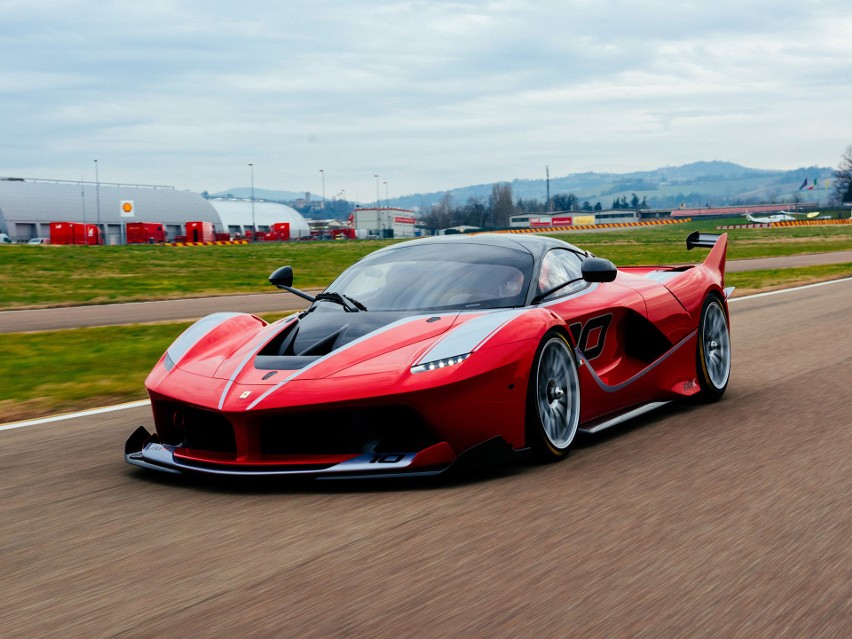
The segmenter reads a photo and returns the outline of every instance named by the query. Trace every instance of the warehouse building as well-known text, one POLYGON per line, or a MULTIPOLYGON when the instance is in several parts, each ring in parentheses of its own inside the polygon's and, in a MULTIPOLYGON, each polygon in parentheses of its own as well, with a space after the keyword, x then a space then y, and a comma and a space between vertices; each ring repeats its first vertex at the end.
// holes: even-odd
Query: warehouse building
MULTIPOLYGON (((262 233, 268 233, 272 225, 278 223, 289 223, 291 240, 311 235, 309 225, 305 218, 293 208, 279 203, 255 200, 254 205, 254 218, 258 231, 262 233)), ((227 232, 232 236, 245 236, 247 231, 252 228, 252 201, 248 199, 215 198, 206 200, 213 208, 221 221, 222 232, 227 232)))
POLYGON ((310 234, 307 222, 296 210, 282 204, 250 200, 206 199, 199 194, 166 186, 82 182, 0 177, 0 233, 6 233, 14 242, 25 242, 35 237, 49 237, 50 222, 81 222, 99 225, 105 244, 122 244, 125 240, 125 224, 129 222, 162 223, 171 239, 185 233, 185 223, 192 221, 211 222, 217 232, 244 235, 251 229, 253 216, 259 231, 267 231, 274 223, 289 222, 291 237, 295 238, 310 234))
POLYGON ((668 218, 673 215, 670 210, 650 209, 609 209, 600 211, 592 211, 578 210, 544 213, 527 213, 510 216, 510 228, 541 228, 571 226, 581 226, 630 223, 663 218, 668 218))
POLYGON ((367 235, 383 238, 413 238, 416 234, 415 230, 416 222, 413 210, 387 207, 367 207, 363 208, 356 208, 353 213, 353 221, 355 229, 366 231, 367 235))

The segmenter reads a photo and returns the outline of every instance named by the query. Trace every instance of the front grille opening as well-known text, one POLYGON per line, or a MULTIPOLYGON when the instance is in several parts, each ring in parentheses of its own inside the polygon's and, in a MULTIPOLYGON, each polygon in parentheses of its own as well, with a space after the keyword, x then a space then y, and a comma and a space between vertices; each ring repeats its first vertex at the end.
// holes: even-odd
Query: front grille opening
POLYGON ((165 402, 158 402, 154 409, 157 433, 163 443, 203 451, 236 454, 236 441, 233 427, 229 420, 221 413, 165 402))
POLYGON ((236 454, 237 451, 234 430, 230 422, 222 414, 194 409, 187 412, 187 416, 185 428, 184 447, 199 450, 236 454))
POLYGON ((265 417, 260 424, 260 445, 262 453, 268 455, 294 455, 355 454, 365 452, 388 453, 415 452, 439 442, 433 433, 427 428, 419 414, 408 406, 388 406, 272 415, 265 417))

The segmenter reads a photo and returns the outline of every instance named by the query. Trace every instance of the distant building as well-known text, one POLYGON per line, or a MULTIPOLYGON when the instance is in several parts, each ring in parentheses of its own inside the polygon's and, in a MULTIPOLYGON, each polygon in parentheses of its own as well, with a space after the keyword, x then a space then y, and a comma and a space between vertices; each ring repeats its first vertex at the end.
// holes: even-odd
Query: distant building
MULTIPOLYGON (((125 240, 125 224, 129 222, 163 223, 170 238, 185 234, 185 223, 192 221, 212 222, 216 231, 242 235, 252 227, 252 200, 207 199, 196 193, 167 186, 137 185, 12 178, 0 178, 0 231, 10 236, 13 241, 24 242, 32 238, 49 236, 50 222, 83 222, 100 225, 105 244, 122 244, 125 240)), ((292 238, 309 234, 308 224, 299 213, 285 205, 259 201, 254 201, 255 219, 259 231, 268 230, 273 223, 290 222, 292 238)))
POLYGON ((672 214, 671 210, 647 209, 608 209, 599 211, 576 210, 548 213, 527 213, 510 216, 510 228, 536 228, 597 225, 619 223, 630 223, 645 220, 663 218, 669 218, 672 214))
POLYGON ((415 237, 415 229, 416 221, 413 210, 386 207, 374 208, 356 208, 353 213, 354 218, 353 222, 355 230, 366 230, 369 236, 374 235, 381 238, 410 238, 415 237))
POLYGON ((591 212, 583 210, 577 210, 549 213, 528 213, 510 216, 510 228, 537 228, 575 226, 583 226, 619 222, 632 222, 638 220, 638 212, 634 210, 611 209, 605 211, 591 212))
POLYGON ((800 203, 799 205, 783 204, 743 205, 715 207, 708 206, 701 208, 687 208, 683 205, 678 209, 671 212, 672 217, 696 217, 709 216, 722 217, 752 214, 770 214, 798 208, 816 207, 816 203, 800 203))
MULTIPOLYGON (((283 204, 256 200, 254 204, 254 216, 258 232, 269 232, 272 224, 285 222, 290 224, 290 235, 293 239, 310 235, 310 228, 304 217, 292 208, 283 204)), ((232 236, 239 235, 245 236, 247 231, 251 229, 252 223, 252 203, 250 199, 233 199, 218 198, 207 200, 219 217, 221 228, 232 236)))

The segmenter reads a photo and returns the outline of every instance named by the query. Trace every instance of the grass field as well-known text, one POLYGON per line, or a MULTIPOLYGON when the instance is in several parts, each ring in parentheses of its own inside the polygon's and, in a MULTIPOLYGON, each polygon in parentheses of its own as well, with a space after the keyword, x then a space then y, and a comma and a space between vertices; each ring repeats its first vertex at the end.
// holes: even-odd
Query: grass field
MULTIPOLYGON (((4 357, 0 359, 0 378, 5 381, 0 387, 0 421, 10 421, 145 398, 144 378, 171 342, 187 327, 190 323, 164 323, 160 324, 88 328, 30 333, 21 333, 4 336, 4 357)), ((845 264, 773 271, 758 271, 728 274, 726 284, 737 287, 737 293, 793 285, 818 279, 832 279, 852 275, 852 264, 845 264)), ((278 319, 281 314, 264 316, 269 322, 278 319)))
MULTIPOLYGON (((125 247, 5 247, 0 250, 0 307, 13 308, 138 300, 210 294, 268 291, 267 274, 282 264, 294 265, 297 286, 307 288, 327 285, 348 264, 389 241, 362 242, 310 242, 275 245, 176 248, 153 246, 125 247)), ((144 379, 158 358, 188 323, 89 328, 5 335, 4 357, 0 359, 0 421, 9 421, 144 398, 144 379)), ((690 262, 702 260, 707 251, 686 252, 683 240, 690 230, 712 228, 719 222, 635 229, 621 232, 560 234, 556 235, 623 265, 690 262)), ((731 231, 729 259, 778 256, 852 249, 852 227, 823 226, 731 231)), ((736 286, 738 294, 852 275, 852 263, 814 267, 729 273, 725 284, 736 286)))
POLYGON ((5 335, 4 357, 0 361, 0 377, 5 381, 0 387, 0 422, 145 398, 144 378, 175 337, 190 324, 184 323, 90 328, 5 335))
MULTIPOLYGON (((237 293, 262 292, 272 290, 266 279, 279 265, 290 264, 294 269, 296 286, 302 288, 324 287, 348 265, 393 240, 348 242, 295 242, 282 244, 193 247, 175 247, 146 245, 118 247, 48 246, 11 246, 0 249, 0 308, 8 309, 136 301, 237 293)), ((554 235, 623 265, 693 262, 702 260, 702 251, 686 252, 684 239, 691 230, 713 230, 721 221, 705 221, 655 227, 642 227, 607 233, 585 232, 554 235)), ((729 232, 729 259, 763 257, 843 250, 852 248, 852 226, 820 226, 770 229, 738 230, 729 232)))

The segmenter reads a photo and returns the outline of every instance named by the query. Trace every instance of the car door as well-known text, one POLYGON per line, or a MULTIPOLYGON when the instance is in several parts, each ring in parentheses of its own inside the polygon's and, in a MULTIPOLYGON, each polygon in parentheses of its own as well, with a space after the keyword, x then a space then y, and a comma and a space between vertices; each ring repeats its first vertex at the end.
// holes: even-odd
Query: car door
POLYGON ((580 356, 581 379, 585 378, 580 420, 585 421, 644 401, 640 375, 667 346, 666 340, 648 319, 646 302, 641 294, 620 280, 625 279, 619 274, 614 282, 590 283, 582 279, 582 255, 569 250, 553 249, 544 256, 538 276, 537 288, 540 294, 563 282, 573 282, 542 299, 540 304, 558 315, 565 323, 580 356))

